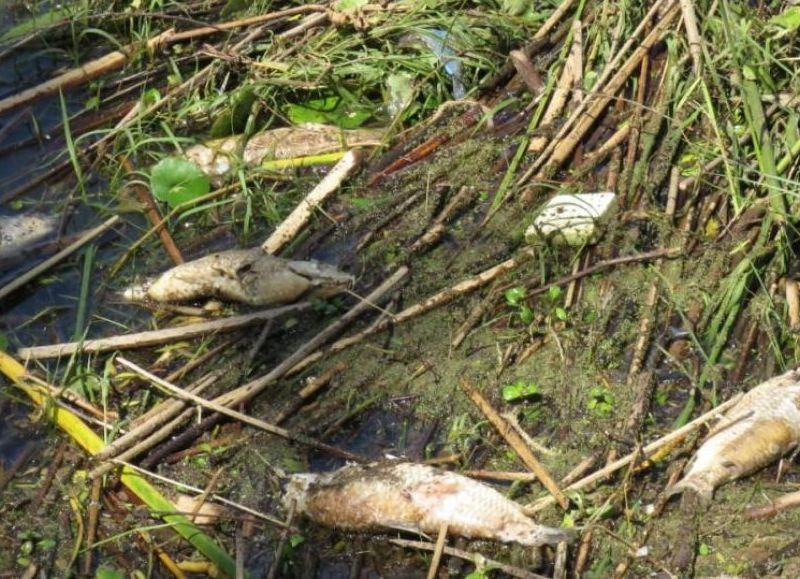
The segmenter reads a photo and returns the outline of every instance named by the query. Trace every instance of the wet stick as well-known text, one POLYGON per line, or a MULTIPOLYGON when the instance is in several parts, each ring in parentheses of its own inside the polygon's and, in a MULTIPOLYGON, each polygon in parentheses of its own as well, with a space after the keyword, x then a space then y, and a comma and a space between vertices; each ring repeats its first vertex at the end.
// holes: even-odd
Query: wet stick
POLYGON ((89 230, 84 233, 72 244, 33 268, 16 278, 11 282, 0 288, 0 300, 1 300, 28 283, 58 263, 62 261, 71 255, 87 243, 98 237, 119 222, 119 216, 115 215, 99 226, 89 230))
POLYGON ((479 408, 517 454, 523 462, 539 479, 542 484, 551 494, 554 500, 560 504, 565 510, 569 505, 569 501, 548 472, 535 457, 523 440, 512 428, 494 409, 476 388, 466 378, 462 378, 460 385, 465 392, 475 404, 479 408))
POLYGON ((120 356, 115 359, 118 363, 154 384, 185 400, 190 401, 200 406, 280 437, 303 444, 339 457, 358 462, 366 462, 365 458, 356 454, 348 452, 301 435, 297 434, 229 408, 213 401, 205 399, 182 389, 159 378, 133 363, 120 356))
MULTIPOLYGON (((144 207, 145 212, 151 224, 154 228, 158 228, 158 234, 164 248, 168 255, 175 265, 180 265, 185 261, 179 249, 175 243, 169 231, 166 227, 157 227, 163 221, 152 195, 150 189, 140 182, 131 179, 127 185, 133 190, 140 202, 144 207)), ((120 162, 121 167, 130 175, 134 174, 135 170, 131 161, 127 158, 123 158, 120 162)))
POLYGON ((16 352, 22 359, 38 359, 69 356, 77 352, 92 353, 136 348, 173 342, 214 333, 232 331, 237 329, 292 313, 297 313, 308 309, 312 306, 306 302, 299 303, 240 316, 236 316, 173 328, 136 333, 80 342, 69 342, 55 345, 21 348, 16 352))
POLYGON ((81 85, 99 77, 120 69, 142 48, 152 51, 156 50, 174 35, 174 30, 167 30, 144 43, 130 44, 121 51, 114 51, 100 58, 84 64, 65 73, 31 88, 1 100, 0 101, 0 116, 21 106, 28 106, 38 100, 81 85))
MULTIPOLYGON (((186 406, 186 402, 171 399, 157 406, 158 410, 132 428, 122 436, 113 441, 95 455, 95 459, 99 461, 106 460, 123 452, 141 442, 157 429, 178 415, 186 406)), ((195 394, 200 394, 224 375, 225 370, 216 370, 199 379, 196 383, 189 386, 188 390, 195 394)), ((138 452, 132 455, 127 453, 124 460, 129 459, 144 451, 148 447, 138 447, 138 452)), ((167 377, 168 382, 174 381, 167 377)), ((94 472, 95 476, 102 473, 94 472)))

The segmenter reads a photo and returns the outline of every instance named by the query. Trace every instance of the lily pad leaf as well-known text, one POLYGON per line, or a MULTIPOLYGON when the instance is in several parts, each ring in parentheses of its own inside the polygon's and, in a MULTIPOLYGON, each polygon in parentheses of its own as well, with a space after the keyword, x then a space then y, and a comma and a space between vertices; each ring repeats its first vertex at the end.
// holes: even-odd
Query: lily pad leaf
POLYGON ((210 181, 198 166, 184 159, 176 157, 169 157, 162 160, 153 167, 150 179, 153 195, 158 199, 165 202, 172 208, 206 194, 210 191, 210 181))

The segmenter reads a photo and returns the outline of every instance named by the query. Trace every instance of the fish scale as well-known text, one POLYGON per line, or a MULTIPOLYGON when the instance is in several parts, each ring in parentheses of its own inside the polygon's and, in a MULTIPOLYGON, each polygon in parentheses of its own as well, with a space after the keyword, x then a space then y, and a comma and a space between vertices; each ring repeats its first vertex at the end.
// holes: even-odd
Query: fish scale
POLYGON ((670 489, 670 494, 692 490, 708 501, 718 486, 756 471, 770 464, 800 444, 800 372, 793 370, 771 379, 753 388, 733 407, 728 411, 698 450, 689 467, 686 476, 670 489))

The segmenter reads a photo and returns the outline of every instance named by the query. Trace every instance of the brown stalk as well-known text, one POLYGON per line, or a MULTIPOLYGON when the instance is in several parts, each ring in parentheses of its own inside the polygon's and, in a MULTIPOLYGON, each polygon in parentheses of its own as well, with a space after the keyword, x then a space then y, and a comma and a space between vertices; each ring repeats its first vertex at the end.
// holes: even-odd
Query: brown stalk
MULTIPOLYGON (((165 226, 165 221, 160 214, 157 206, 149 188, 144 186, 141 182, 131 180, 128 185, 134 192, 142 205, 150 223, 157 231, 163 246, 172 261, 176 265, 180 265, 185 261, 179 249, 175 243, 169 231, 165 226)), ((135 170, 129 158, 124 158, 120 160, 120 164, 125 171, 132 177, 135 170)))
POLYGON ((535 474, 546 489, 550 492, 552 497, 565 509, 569 507, 569 502, 549 473, 533 454, 523 440, 470 382, 467 378, 462 378, 460 385, 473 402, 483 413, 517 454, 526 466, 535 474))

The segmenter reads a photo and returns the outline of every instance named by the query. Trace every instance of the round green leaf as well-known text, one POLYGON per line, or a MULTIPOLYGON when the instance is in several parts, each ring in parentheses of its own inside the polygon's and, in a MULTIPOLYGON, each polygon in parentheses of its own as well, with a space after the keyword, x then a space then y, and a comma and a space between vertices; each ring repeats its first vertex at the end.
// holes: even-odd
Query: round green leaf
POLYGON ((198 166, 184 159, 176 157, 169 157, 162 160, 152 168, 150 181, 153 195, 158 199, 165 202, 171 207, 187 202, 206 194, 210 191, 210 183, 208 178, 198 166))

